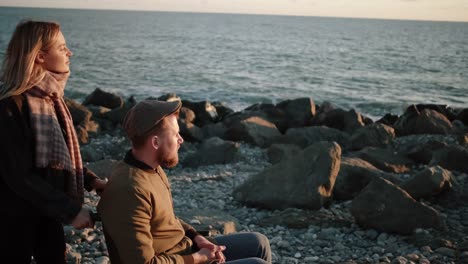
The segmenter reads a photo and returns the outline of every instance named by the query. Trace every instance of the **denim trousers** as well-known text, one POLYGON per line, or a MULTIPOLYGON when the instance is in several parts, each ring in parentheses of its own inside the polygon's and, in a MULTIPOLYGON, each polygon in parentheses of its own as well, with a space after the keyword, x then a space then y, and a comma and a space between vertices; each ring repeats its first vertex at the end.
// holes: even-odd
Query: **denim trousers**
POLYGON ((262 234, 255 232, 251 232, 249 233, 240 233, 218 236, 214 238, 217 244, 226 246, 226 250, 223 252, 226 258, 226 264, 271 264, 272 260, 270 246, 268 238, 262 234))

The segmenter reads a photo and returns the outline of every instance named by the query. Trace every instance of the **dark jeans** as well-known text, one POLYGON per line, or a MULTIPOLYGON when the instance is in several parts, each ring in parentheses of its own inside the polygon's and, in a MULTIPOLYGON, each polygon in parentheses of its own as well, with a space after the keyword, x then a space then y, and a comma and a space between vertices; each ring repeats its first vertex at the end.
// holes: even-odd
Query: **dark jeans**
POLYGON ((37 264, 66 264, 64 231, 62 224, 56 220, 41 216, 35 216, 20 219, 4 218, 0 220, 3 235, 6 233, 6 241, 4 236, 4 242, 0 251, 0 260, 9 260, 13 263, 24 264, 30 264, 32 255, 37 264))
POLYGON ((215 237, 217 244, 226 246, 226 250, 223 252, 226 258, 226 263, 231 264, 271 264, 272 261, 270 245, 267 237, 259 233, 253 232, 251 233, 238 233, 215 237))

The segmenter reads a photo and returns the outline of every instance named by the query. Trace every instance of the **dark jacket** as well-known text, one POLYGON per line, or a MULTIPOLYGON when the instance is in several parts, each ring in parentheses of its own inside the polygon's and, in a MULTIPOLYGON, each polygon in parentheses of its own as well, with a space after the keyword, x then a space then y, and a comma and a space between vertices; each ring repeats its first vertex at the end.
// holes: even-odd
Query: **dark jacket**
MULTIPOLYGON (((60 221, 67 224, 71 222, 80 211, 83 201, 70 198, 67 194, 68 179, 73 176, 69 172, 58 169, 35 167, 35 144, 30 124, 28 103, 23 95, 6 98, 0 101, 0 202, 2 206, 2 214, 8 217, 27 217, 31 215, 40 214, 60 221)), ((93 173, 85 169, 84 181, 86 190, 91 191, 90 184, 96 177, 93 173)))

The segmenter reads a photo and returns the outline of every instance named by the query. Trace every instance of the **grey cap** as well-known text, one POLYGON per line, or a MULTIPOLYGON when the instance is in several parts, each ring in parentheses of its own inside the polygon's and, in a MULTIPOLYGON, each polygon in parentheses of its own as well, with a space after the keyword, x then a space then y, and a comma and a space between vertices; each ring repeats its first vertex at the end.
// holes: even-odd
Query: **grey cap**
POLYGON ((166 117, 174 113, 181 108, 181 101, 173 101, 169 102, 156 100, 145 100, 138 103, 128 111, 124 119, 123 123, 123 127, 128 137, 131 139, 135 138, 137 136, 141 136, 148 132, 161 121, 166 117))

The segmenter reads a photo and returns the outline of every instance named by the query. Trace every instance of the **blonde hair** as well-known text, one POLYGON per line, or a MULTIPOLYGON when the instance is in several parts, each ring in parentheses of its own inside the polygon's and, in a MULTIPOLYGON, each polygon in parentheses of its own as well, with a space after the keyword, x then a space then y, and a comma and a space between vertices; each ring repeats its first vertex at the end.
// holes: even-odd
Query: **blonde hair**
POLYGON ((53 22, 44 22, 27 20, 19 23, 16 28, 9 43, 3 62, 0 80, 4 84, 0 85, 0 100, 12 96, 21 94, 42 80, 45 74, 45 69, 41 66, 35 63, 36 57, 40 51, 47 51, 51 46, 56 37, 60 31, 60 24, 53 22))

